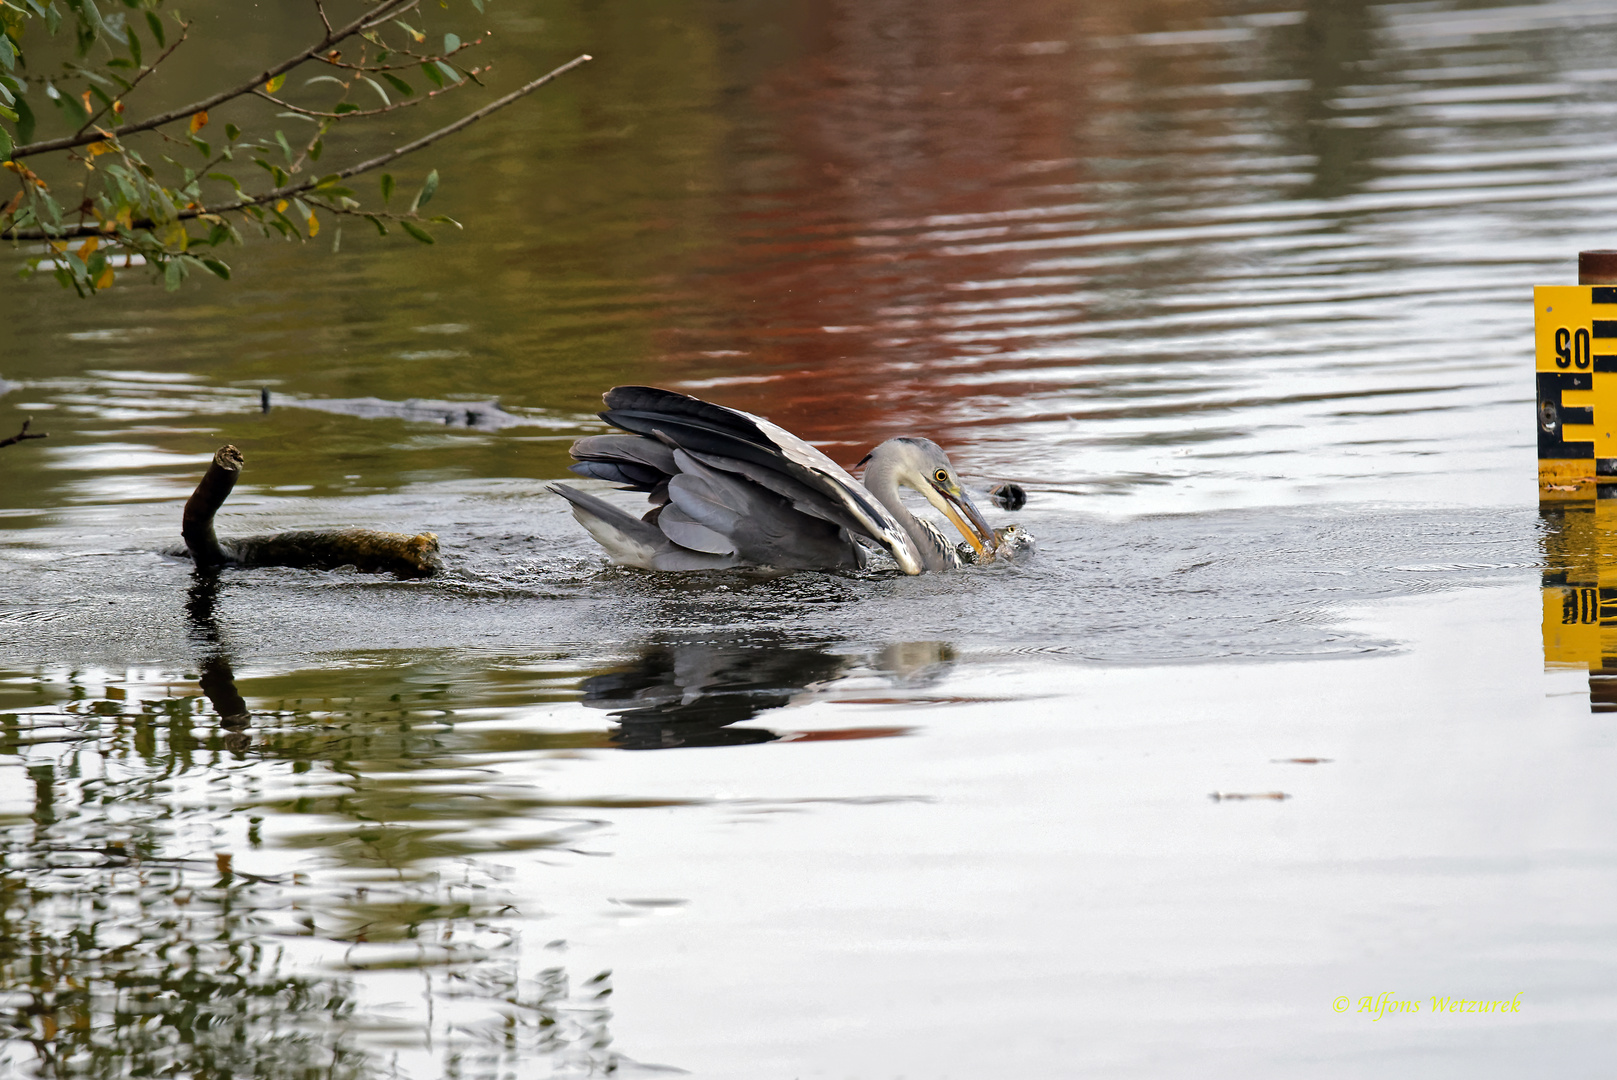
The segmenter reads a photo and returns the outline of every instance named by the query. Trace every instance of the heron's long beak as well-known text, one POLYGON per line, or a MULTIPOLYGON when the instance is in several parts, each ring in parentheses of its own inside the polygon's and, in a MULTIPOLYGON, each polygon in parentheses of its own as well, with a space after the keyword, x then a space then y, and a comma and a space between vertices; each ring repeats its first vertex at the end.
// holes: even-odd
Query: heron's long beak
POLYGON ((929 498, 935 507, 947 517, 980 556, 997 547, 997 541, 992 528, 963 489, 952 491, 933 485, 928 485, 941 497, 936 499, 929 498), (960 515, 964 511, 965 521, 960 515))

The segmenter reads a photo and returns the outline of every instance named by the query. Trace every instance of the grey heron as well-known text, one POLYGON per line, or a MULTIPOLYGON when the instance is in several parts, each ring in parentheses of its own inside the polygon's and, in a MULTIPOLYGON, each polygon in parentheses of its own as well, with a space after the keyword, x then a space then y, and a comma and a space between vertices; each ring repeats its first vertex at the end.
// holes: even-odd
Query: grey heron
POLYGON ((994 533, 961 485, 945 452, 929 439, 906 437, 884 441, 860 462, 865 469, 863 485, 815 447, 762 417, 671 391, 643 386, 620 386, 607 391, 601 418, 624 433, 583 437, 571 447, 574 472, 649 494, 652 509, 640 519, 593 495, 556 483, 551 489, 568 501, 577 520, 620 564, 666 571, 704 570, 746 566, 804 569, 858 568, 866 565, 865 541, 888 552, 907 575, 960 567, 962 558, 936 525, 911 513, 900 497, 901 486, 915 490, 948 518, 980 557, 991 557, 997 543, 994 533))

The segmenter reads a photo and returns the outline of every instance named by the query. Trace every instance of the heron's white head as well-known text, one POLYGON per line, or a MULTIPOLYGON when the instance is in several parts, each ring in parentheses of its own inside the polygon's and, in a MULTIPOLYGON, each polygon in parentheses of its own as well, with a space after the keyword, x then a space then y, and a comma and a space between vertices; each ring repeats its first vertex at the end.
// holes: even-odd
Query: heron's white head
POLYGON ((994 532, 961 485, 949 459, 940 446, 928 439, 916 437, 899 437, 879 445, 858 464, 866 467, 866 485, 875 493, 878 483, 885 482, 917 491, 958 529, 966 541, 980 554, 996 545, 994 532))

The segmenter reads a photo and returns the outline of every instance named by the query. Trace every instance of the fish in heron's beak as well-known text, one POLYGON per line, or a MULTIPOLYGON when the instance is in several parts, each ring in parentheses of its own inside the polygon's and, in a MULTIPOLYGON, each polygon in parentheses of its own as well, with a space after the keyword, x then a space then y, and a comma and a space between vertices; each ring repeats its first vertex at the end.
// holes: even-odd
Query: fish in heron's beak
POLYGON ((955 483, 940 484, 935 481, 929 481, 929 486, 940 498, 928 498, 937 509, 945 515, 980 556, 996 548, 997 540, 994 531, 974 504, 967 493, 955 483), (963 511, 965 518, 960 517, 963 511))

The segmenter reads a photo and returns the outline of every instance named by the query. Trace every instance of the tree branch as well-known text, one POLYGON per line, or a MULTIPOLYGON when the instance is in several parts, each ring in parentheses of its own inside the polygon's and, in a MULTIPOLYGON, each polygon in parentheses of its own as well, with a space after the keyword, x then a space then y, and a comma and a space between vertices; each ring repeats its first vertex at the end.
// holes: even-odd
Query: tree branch
MULTIPOLYGON (((438 141, 513 103, 549 82, 593 59, 588 53, 582 55, 456 121, 392 151, 329 175, 287 185, 262 194, 242 198, 228 204, 212 207, 198 206, 179 211, 174 220, 179 221, 191 220, 206 215, 220 215, 291 198, 313 189, 328 181, 344 179, 372 170, 438 141)), ((80 225, 48 231, 40 227, 6 230, 2 233, 16 240, 67 240, 83 236, 102 235, 105 230, 100 224, 86 223, 80 225)), ((132 223, 133 228, 150 228, 154 223, 148 219, 132 223)))
POLYGON ((8 446, 23 441, 33 439, 40 439, 48 437, 48 433, 41 432, 35 433, 30 433, 31 417, 24 420, 20 432, 16 435, 0 441, 0 447, 8 446))
MULTIPOLYGON (((421 0, 384 0, 378 7, 325 36, 322 40, 299 53, 267 69, 243 83, 190 104, 145 120, 121 126, 118 133, 122 136, 152 129, 202 111, 208 111, 227 101, 246 94, 255 88, 313 58, 338 42, 367 30, 418 5, 421 0)), ((74 135, 18 146, 12 152, 12 159, 67 149, 101 140, 103 135, 95 133, 74 135)))

